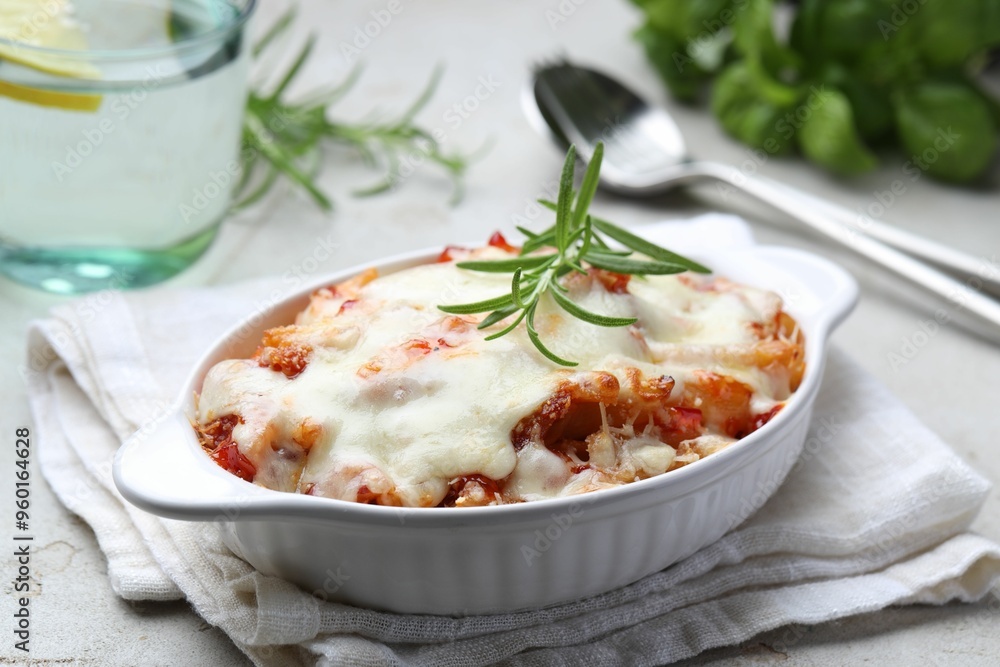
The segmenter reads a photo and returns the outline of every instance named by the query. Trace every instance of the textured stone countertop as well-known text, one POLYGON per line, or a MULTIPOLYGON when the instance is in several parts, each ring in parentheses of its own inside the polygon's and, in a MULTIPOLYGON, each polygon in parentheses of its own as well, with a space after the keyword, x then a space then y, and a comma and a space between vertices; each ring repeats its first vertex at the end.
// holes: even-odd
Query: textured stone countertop
MULTIPOLYGON (((512 230, 514 216, 528 216, 530 201, 552 187, 563 156, 533 131, 522 114, 521 95, 531 63, 563 54, 617 74, 650 99, 672 110, 695 155, 761 172, 855 209, 870 207, 896 188, 883 219, 982 257, 1000 271, 1000 184, 986 191, 951 188, 902 172, 899 156, 875 173, 853 182, 838 181, 794 158, 761 160, 723 135, 707 111, 680 107, 669 100, 629 34, 640 18, 626 0, 509 0, 495 3, 446 0, 422 3, 398 0, 401 9, 359 52, 366 69, 355 91, 338 108, 344 116, 359 117, 371 109, 401 109, 416 95, 437 63, 447 66, 439 90, 419 120, 440 131, 449 147, 472 150, 489 141, 491 148, 470 170, 465 201, 451 207, 447 182, 431 168, 419 167, 398 191, 368 199, 351 198, 350 189, 377 175, 363 172, 346 152, 330 150, 323 186, 337 197, 337 211, 326 217, 299 196, 276 199, 226 225, 217 243, 195 268, 175 281, 178 285, 218 284, 289 271, 325 272, 407 249, 486 237, 495 229, 512 230), (316 253, 318 244, 331 242, 333 253, 316 253)), ((927 337, 920 324, 934 313, 930 301, 895 278, 798 229, 791 220, 707 186, 639 203, 599 194, 594 207, 610 219, 633 225, 712 210, 731 210, 747 216, 759 241, 806 248, 843 263, 862 283, 862 302, 833 340, 878 377, 972 466, 994 482, 1000 481, 1000 411, 1000 349, 947 325, 927 337)), ((115 598, 108 584, 105 561, 88 526, 60 505, 34 467, 33 495, 35 538, 34 575, 41 590, 32 603, 32 664, 133 665, 238 665, 248 663, 223 634, 202 621, 185 603, 131 604, 115 598)), ((781 628, 740 646, 709 651, 690 664, 824 664, 995 665, 1000 657, 1000 591, 978 605, 897 608, 820 626, 781 628)), ((12 444, 15 428, 32 424, 18 367, 24 353, 26 324, 63 300, 2 282, 0 286, 0 433, 12 444)), ((391 3, 379 0, 350 3, 302 0, 297 30, 315 29, 322 37, 304 79, 342 78, 350 68, 341 44, 353 42, 356 30, 391 3)), ((14 599, 10 583, 4 585, 0 664, 26 664, 13 648, 9 621, 14 599)), ((994 491, 973 528, 1000 541, 1000 500, 994 491)), ((0 467, 13 491, 12 446, 3 446, 0 467)), ((257 30, 284 5, 272 1, 260 9, 257 30)), ((13 525, 13 503, 2 503, 2 526, 13 525)), ((2 558, 2 572, 11 572, 12 556, 2 558)))

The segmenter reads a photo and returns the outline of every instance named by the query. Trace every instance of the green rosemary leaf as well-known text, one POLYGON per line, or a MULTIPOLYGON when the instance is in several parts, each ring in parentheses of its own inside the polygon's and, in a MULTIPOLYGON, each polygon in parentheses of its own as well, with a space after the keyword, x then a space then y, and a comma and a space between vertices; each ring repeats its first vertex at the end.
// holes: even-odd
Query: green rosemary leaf
POLYGON ((575 147, 569 147, 561 176, 557 203, 555 229, 555 236, 556 246, 561 255, 568 249, 571 230, 570 223, 570 217, 573 195, 573 176, 575 164, 575 147))
MULTIPOLYGON (((509 333, 515 329, 525 317, 527 311, 522 310, 520 314, 512 323, 502 330, 488 336, 483 340, 490 341, 495 340, 509 333)), ((478 328, 485 328, 481 326, 478 328)), ((503 317, 498 319, 504 319, 503 317)))
MULTIPOLYGON (((246 194, 233 204, 233 209, 238 210, 249 207, 264 197, 274 184, 279 176, 279 172, 275 169, 270 169, 255 189, 246 194)), ((237 190, 243 190, 246 186, 238 186, 237 190)))
MULTIPOLYGON (((353 88, 360 75, 360 68, 356 67, 338 85, 320 88, 293 101, 285 101, 286 93, 313 53, 315 37, 310 36, 275 86, 254 86, 248 95, 244 120, 245 143, 251 149, 242 152, 243 175, 234 195, 234 208, 247 206, 266 195, 281 177, 287 178, 305 190, 321 209, 332 209, 332 202, 317 186, 316 179, 322 165, 322 152, 326 145, 336 143, 354 149, 363 164, 382 168, 385 173, 377 182, 356 192, 354 196, 368 196, 392 190, 400 181, 400 166, 403 156, 422 155, 425 162, 443 170, 453 184, 452 203, 457 202, 464 193, 463 178, 472 156, 447 153, 429 131, 415 124, 414 118, 426 105, 440 82, 442 70, 437 67, 417 98, 402 114, 387 122, 337 122, 328 117, 330 108, 353 88)), ((294 18, 294 10, 281 15, 252 48, 253 57, 266 57, 267 52, 289 28, 294 18)))
POLYGON ((583 242, 579 251, 579 256, 585 256, 590 251, 594 237, 593 234, 593 227, 592 218, 589 214, 584 217, 583 228, 583 242))
POLYGON ((549 350, 541 341, 539 335, 535 332, 529 330, 528 333, 529 339, 540 353, 541 353, 550 360, 557 364, 568 367, 574 367, 579 365, 577 362, 564 359, 549 350))
POLYGON ((684 266, 653 261, 637 260, 611 255, 600 254, 592 251, 584 259, 592 266, 617 273, 636 275, 661 275, 681 273, 689 269, 684 266))
POLYGON ((287 88, 297 75, 310 55, 315 45, 315 36, 310 36, 294 61, 292 65, 269 96, 269 101, 274 102, 278 101, 287 88))
POLYGON ((526 254, 547 246, 555 246, 555 235, 554 228, 546 231, 529 238, 522 246, 521 254, 526 254))
POLYGON ((389 178, 384 178, 370 186, 356 189, 351 191, 354 196, 361 197, 367 197, 381 194, 392 189, 394 185, 395 181, 389 178))
POLYGON ((256 146, 262 155, 271 162, 274 167, 284 173, 286 177, 297 183, 307 191, 321 209, 326 210, 331 210, 333 206, 332 201, 316 186, 314 182, 306 173, 302 171, 283 153, 265 140, 261 139, 256 142, 256 146))
POLYGON ((510 306, 514 303, 511 295, 504 295, 498 297, 471 303, 458 305, 442 306, 438 307, 441 311, 452 314, 472 314, 486 312, 510 306))
POLYGON ((593 218, 594 226, 603 233, 626 246, 651 258, 659 261, 682 266, 689 270, 700 273, 711 273, 710 269, 696 262, 658 246, 607 221, 599 218, 593 218))
POLYGON ((516 306, 520 309, 524 309, 526 307, 524 302, 521 297, 521 286, 522 268, 518 267, 513 274, 511 295, 513 303, 516 306))
POLYGON ((575 204, 571 226, 574 229, 582 228, 589 208, 598 187, 599 175, 604 149, 603 143, 598 143, 586 170, 575 204))
POLYGON ((296 8, 293 6, 279 17, 275 22, 253 46, 251 53, 254 58, 258 56, 279 36, 286 31, 294 19, 296 14, 296 8))
POLYGON ((600 246, 597 242, 598 238, 595 234, 594 241, 594 247, 592 247, 588 254, 595 254, 622 257, 630 257, 634 252, 630 250, 619 250, 600 246))
POLYGON ((504 273, 522 269, 534 268, 554 261, 558 257, 555 255, 529 255, 497 260, 478 260, 458 262, 457 267, 474 271, 496 273, 504 273))
MULTIPOLYGON (((613 252, 610 247, 601 237, 594 233, 592 240, 593 244, 602 250, 608 252, 613 252)), ((624 251, 625 256, 632 254, 628 251, 624 251)))
POLYGON ((541 342, 539 334, 535 329, 533 320, 535 311, 535 304, 526 310, 526 326, 529 339, 538 351, 550 360, 557 364, 568 367, 574 367, 578 365, 578 362, 570 361, 558 356, 550 350, 541 342))
MULTIPOLYGON (((410 127, 414 118, 428 103, 432 97, 443 75, 443 67, 439 65, 434 68, 428 82, 411 106, 403 112, 397 123, 397 127, 402 128, 410 127)), ((429 134, 419 130, 414 136, 433 142, 434 140, 429 134)))
POLYGON ((518 311, 517 307, 512 304, 510 305, 496 310, 486 317, 477 327, 479 329, 483 329, 487 328, 518 311))
POLYGON ((636 317, 614 317, 597 314, 587 310, 577 304, 559 290, 553 290, 551 293, 555 301, 559 305, 570 314, 579 319, 598 326, 609 327, 618 327, 627 326, 637 321, 636 317))
POLYGON ((350 71, 345 79, 335 86, 327 90, 319 90, 303 97, 298 103, 303 109, 319 109, 322 113, 322 120, 326 121, 325 112, 334 104, 348 94, 360 78, 363 68, 359 62, 350 71))
POLYGON ((573 191, 573 171, 576 150, 570 146, 562 171, 557 202, 539 199, 542 206, 555 212, 555 223, 540 233, 518 228, 526 237, 519 257, 500 260, 460 262, 456 265, 470 270, 513 273, 510 295, 471 304, 439 307, 446 312, 467 313, 491 311, 477 327, 485 329, 517 313, 517 317, 503 329, 487 336, 485 340, 493 340, 508 334, 524 322, 530 342, 544 356, 556 364, 572 367, 578 363, 560 357, 543 344, 533 320, 542 296, 548 292, 558 306, 571 316, 593 325, 609 327, 627 326, 637 321, 635 317, 614 317, 592 312, 571 299, 568 286, 560 282, 572 272, 587 273, 586 263, 592 267, 629 275, 649 275, 678 273, 688 270, 708 272, 706 267, 642 239, 604 220, 591 216, 588 210, 596 191, 603 145, 599 144, 585 174, 579 194, 573 191), (626 246, 627 250, 611 249, 598 232, 603 232, 616 241, 626 246), (554 248, 558 254, 532 254, 544 247, 554 248), (633 259, 633 252, 639 252, 653 259, 633 259))

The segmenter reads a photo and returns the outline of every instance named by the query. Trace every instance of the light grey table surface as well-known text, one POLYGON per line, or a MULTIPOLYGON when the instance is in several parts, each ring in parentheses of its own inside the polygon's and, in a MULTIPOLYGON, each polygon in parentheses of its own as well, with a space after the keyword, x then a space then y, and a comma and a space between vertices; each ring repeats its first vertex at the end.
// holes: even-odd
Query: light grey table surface
MULTIPOLYGON (((512 230, 514 216, 527 214, 529 202, 552 186, 562 161, 559 152, 536 135, 522 114, 521 93, 532 63, 562 54, 613 72, 674 113, 695 155, 758 170, 851 208, 868 207, 898 179, 904 187, 883 218, 996 263, 1000 252, 1000 176, 995 171, 991 190, 947 188, 923 178, 913 183, 901 170, 901 158, 890 156, 880 171, 853 182, 838 181, 796 159, 755 160, 745 148, 724 136, 706 111, 680 107, 669 100, 630 34, 640 17, 625 0, 522 0, 492 3, 451 0, 423 3, 399 0, 400 12, 360 51, 366 70, 356 90, 338 107, 344 117, 359 117, 372 109, 399 110, 416 95, 436 63, 447 66, 438 92, 419 120, 429 128, 441 128, 449 148, 472 150, 489 140, 493 148, 469 171, 467 195, 460 205, 448 206, 449 186, 432 168, 420 167, 398 191, 369 199, 351 198, 350 189, 377 175, 360 169, 350 154, 331 150, 322 184, 337 197, 337 211, 326 217, 297 195, 274 199, 226 224, 218 242, 194 269, 173 282, 178 285, 221 284, 310 267, 319 240, 332 240, 337 250, 314 270, 317 274, 412 248, 485 238, 495 229, 512 230)), ((594 207, 605 216, 630 226, 712 210, 731 210, 747 216, 759 241, 805 248, 831 257, 853 272, 862 285, 862 302, 833 339, 896 394, 971 465, 994 482, 1000 479, 1000 350, 947 325, 930 338, 917 334, 933 309, 929 301, 894 278, 799 230, 787 219, 710 187, 639 203, 599 195, 594 207)), ((34 467, 35 579, 41 592, 32 600, 32 664, 155 665, 234 665, 247 663, 224 634, 203 622, 185 603, 130 604, 115 598, 108 584, 105 561, 87 524, 64 510, 34 467)), ((717 649, 692 660, 691 664, 873 664, 994 665, 1000 661, 1000 592, 980 604, 898 608, 818 626, 775 630, 738 647, 717 649)), ((32 424, 17 367, 24 353, 26 324, 63 300, 0 282, 0 434, 12 441, 15 428, 32 424)), ((381 0, 349 3, 302 1, 297 39, 310 27, 322 36, 303 82, 339 79, 350 69, 342 46, 391 3, 381 0)), ((25 664, 11 638, 12 589, 3 583, 0 664, 25 664)), ((1000 501, 993 493, 973 529, 1000 542, 1000 501)), ((0 466, 13 491, 12 447, 3 446, 0 466)), ((270 1, 259 12, 257 30, 283 7, 270 1)), ((3 535, 12 523, 12 503, 2 503, 3 535)), ((13 564, 9 554, 0 561, 5 583, 13 564)))

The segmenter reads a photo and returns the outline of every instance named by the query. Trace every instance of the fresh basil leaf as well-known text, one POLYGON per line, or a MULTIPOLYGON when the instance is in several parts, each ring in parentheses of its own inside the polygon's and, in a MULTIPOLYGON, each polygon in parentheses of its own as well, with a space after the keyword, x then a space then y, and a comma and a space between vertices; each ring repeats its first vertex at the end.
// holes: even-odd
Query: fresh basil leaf
POLYGON ((790 46, 805 57, 806 64, 820 62, 822 58, 819 41, 819 37, 821 33, 821 23, 824 0, 801 0, 794 17, 789 37, 790 46))
POLYGON ((961 82, 928 82, 899 92, 893 99, 901 142, 912 155, 911 160, 920 168, 939 179, 960 183, 971 181, 983 174, 993 159, 997 143, 997 133, 988 105, 976 91, 961 82))
POLYGON ((696 99, 710 76, 687 52, 685 40, 658 29, 648 22, 634 33, 634 37, 644 48, 647 58, 671 92, 677 99, 690 102, 696 99))
POLYGON ((734 0, 632 0, 643 9, 651 25, 661 31, 674 34, 682 37, 696 35, 700 33, 715 33, 730 25, 736 20, 738 9, 734 0))
POLYGON ((965 84, 969 86, 980 98, 986 106, 994 122, 995 129, 1000 130, 1000 101, 977 82, 965 80, 965 84))
POLYGON ((894 137, 893 132, 895 123, 889 91, 886 87, 869 83, 838 63, 831 63, 824 67, 820 75, 821 84, 817 85, 817 90, 825 90, 828 86, 839 90, 846 96, 853 112, 854 122, 860 136, 866 143, 876 144, 894 137))
POLYGON ((808 158, 834 172, 846 175, 859 174, 873 169, 877 164, 877 159, 859 138, 854 122, 852 109, 845 95, 837 90, 830 88, 823 92, 817 103, 800 127, 797 134, 799 144, 803 152, 808 158))
POLYGON ((869 0, 842 0, 832 3, 826 1, 822 17, 822 29, 819 36, 825 52, 830 56, 849 61, 870 45, 880 40, 886 42, 885 27, 879 23, 891 18, 891 12, 886 3, 869 0))
MULTIPOLYGON (((815 78, 816 72, 832 64, 847 68, 856 79, 870 83, 884 90, 888 82, 907 81, 916 74, 919 65, 915 47, 915 24, 895 0, 803 0, 792 29, 791 42, 794 48, 805 56, 806 71, 815 78)), ((843 82, 827 81, 839 86, 843 82)))
POLYGON ((748 145, 765 150, 770 155, 786 154, 792 150, 796 124, 794 112, 801 95, 796 89, 772 79, 765 73, 760 65, 748 60, 731 63, 719 76, 714 83, 711 103, 713 112, 728 133, 748 145))
POLYGON ((733 43, 736 49, 745 56, 759 61, 770 71, 776 73, 782 72, 785 68, 799 67, 800 59, 795 52, 777 43, 774 32, 773 0, 745 0, 739 15, 739 20, 733 23, 733 43))
POLYGON ((1000 4, 994 0, 950 0, 946 2, 927 2, 911 15, 915 25, 917 50, 923 60, 936 69, 963 67, 969 58, 978 54, 988 47, 1000 44, 1000 4))

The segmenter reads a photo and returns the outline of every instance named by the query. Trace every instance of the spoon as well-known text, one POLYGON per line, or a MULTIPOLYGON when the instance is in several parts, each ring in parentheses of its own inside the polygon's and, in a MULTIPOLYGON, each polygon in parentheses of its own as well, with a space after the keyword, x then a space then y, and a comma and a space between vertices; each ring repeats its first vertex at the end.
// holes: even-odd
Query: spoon
POLYGON ((853 224, 857 216, 853 212, 773 180, 757 176, 750 177, 738 169, 718 163, 695 161, 688 155, 679 129, 666 111, 651 106, 619 82, 599 72, 564 62, 539 67, 526 96, 526 108, 535 125, 565 145, 574 144, 582 160, 589 160, 598 141, 604 141, 605 149, 600 178, 602 187, 626 196, 646 196, 682 186, 714 181, 719 182, 750 195, 875 262, 968 311, 980 326, 975 329, 992 340, 1000 341, 1000 304, 977 291, 985 285, 1000 290, 1000 279, 990 274, 984 262, 964 253, 889 225, 871 221, 862 228, 853 224), (900 249, 951 270, 967 279, 965 284, 904 253, 900 249))

